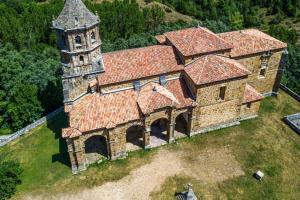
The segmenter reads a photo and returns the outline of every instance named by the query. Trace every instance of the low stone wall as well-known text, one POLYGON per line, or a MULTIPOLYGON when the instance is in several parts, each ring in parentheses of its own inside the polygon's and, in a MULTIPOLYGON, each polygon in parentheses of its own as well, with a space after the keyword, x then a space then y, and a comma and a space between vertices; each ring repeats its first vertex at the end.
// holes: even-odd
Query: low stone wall
POLYGON ((0 147, 5 145, 10 142, 17 139, 18 138, 31 130, 44 123, 48 120, 52 118, 63 111, 64 110, 63 107, 61 107, 46 116, 39 119, 33 123, 27 126, 12 134, 3 136, 0 136, 0 147))
POLYGON ((300 134, 300 113, 295 114, 291 115, 285 117, 284 120, 293 130, 299 134, 300 134))
POLYGON ((300 102, 300 96, 290 89, 284 85, 282 84, 280 84, 280 88, 283 90, 299 102, 300 102))

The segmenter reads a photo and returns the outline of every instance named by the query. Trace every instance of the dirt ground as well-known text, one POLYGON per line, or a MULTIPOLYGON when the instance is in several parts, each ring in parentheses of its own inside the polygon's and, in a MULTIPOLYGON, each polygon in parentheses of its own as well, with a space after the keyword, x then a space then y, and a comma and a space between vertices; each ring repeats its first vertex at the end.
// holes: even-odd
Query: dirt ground
POLYGON ((97 200, 101 199, 110 200, 138 200, 143 199, 145 200, 150 199, 150 193, 159 191, 161 186, 165 181, 169 177, 180 174, 190 176, 199 180, 205 183, 215 183, 238 176, 244 175, 244 173, 227 146, 220 149, 209 149, 203 152, 197 157, 187 162, 185 155, 181 152, 173 152, 165 150, 160 150, 154 157, 151 163, 142 166, 134 170, 127 176, 118 181, 106 183, 100 186, 89 189, 82 190, 81 192, 73 194, 61 194, 53 196, 41 197, 43 196, 28 196, 24 199, 31 200, 51 199, 66 200, 97 200))

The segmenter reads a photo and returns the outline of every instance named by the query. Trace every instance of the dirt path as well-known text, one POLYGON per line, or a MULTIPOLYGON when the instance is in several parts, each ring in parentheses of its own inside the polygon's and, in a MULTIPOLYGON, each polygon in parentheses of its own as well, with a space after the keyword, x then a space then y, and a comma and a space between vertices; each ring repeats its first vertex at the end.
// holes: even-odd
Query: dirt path
MULTIPOLYGON (((244 174, 237 162, 227 149, 218 149, 220 150, 212 149, 204 152, 190 162, 185 162, 185 160, 182 153, 176 153, 163 150, 156 154, 151 163, 145 165, 132 171, 129 175, 118 181, 114 182, 109 182, 97 187, 90 189, 85 189, 78 193, 74 194, 61 194, 53 197, 50 199, 67 200, 103 200, 101 199, 110 200, 139 200, 141 199, 146 200, 150 199, 150 193, 160 190, 161 185, 165 182, 166 178, 179 174, 184 174, 205 182, 215 182, 222 181, 235 176, 239 176, 244 174)), ((36 200, 45 199, 42 197, 36 197, 28 196, 28 199, 36 200)))

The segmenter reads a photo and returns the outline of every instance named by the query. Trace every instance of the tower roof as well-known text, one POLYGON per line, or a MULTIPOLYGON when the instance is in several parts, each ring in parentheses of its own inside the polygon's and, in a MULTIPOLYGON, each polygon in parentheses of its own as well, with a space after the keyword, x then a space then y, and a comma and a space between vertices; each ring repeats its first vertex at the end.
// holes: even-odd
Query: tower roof
POLYGON ((100 22, 99 17, 95 15, 90 11, 87 8, 81 0, 65 0, 65 4, 63 9, 57 19, 53 21, 53 27, 59 29, 65 29, 63 30, 70 29, 76 29, 84 27, 90 27, 100 22))

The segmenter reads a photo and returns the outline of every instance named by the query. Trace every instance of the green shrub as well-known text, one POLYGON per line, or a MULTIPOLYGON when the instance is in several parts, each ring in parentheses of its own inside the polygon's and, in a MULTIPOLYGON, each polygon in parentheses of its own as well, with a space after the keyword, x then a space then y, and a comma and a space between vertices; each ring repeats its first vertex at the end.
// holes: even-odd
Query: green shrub
POLYGON ((14 194, 16 190, 16 186, 21 183, 21 179, 20 177, 23 170, 22 169, 18 163, 14 161, 8 161, 0 163, 0 200, 3 200, 8 199, 14 194))

